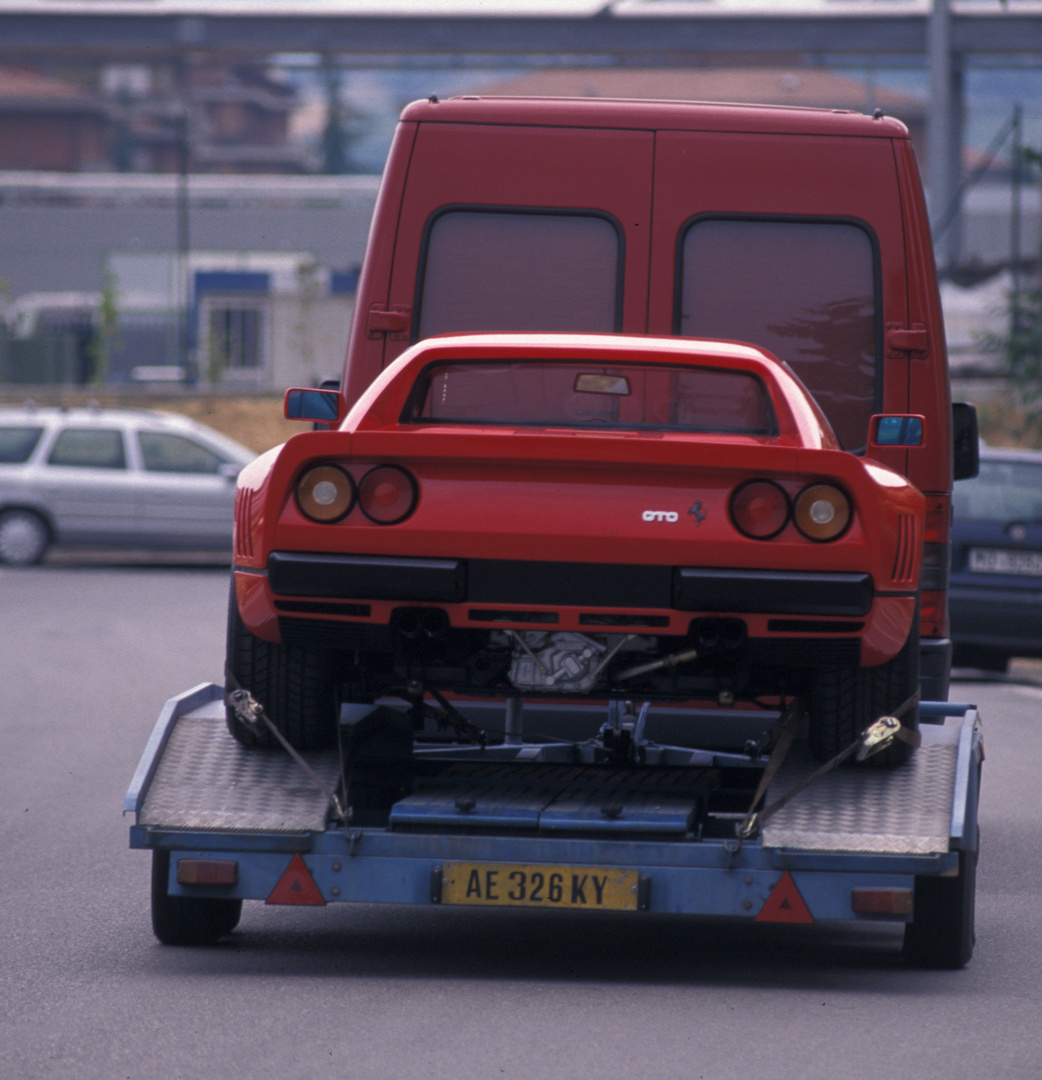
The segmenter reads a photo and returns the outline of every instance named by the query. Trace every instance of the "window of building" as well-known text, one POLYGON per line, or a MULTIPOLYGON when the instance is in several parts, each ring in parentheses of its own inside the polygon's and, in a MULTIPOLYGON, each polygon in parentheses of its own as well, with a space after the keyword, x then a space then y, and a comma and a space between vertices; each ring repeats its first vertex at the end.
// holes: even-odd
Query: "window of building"
POLYGON ((263 359, 262 349, 263 309, 258 305, 212 303, 209 307, 207 320, 209 369, 212 377, 223 371, 253 371, 262 367, 263 359))

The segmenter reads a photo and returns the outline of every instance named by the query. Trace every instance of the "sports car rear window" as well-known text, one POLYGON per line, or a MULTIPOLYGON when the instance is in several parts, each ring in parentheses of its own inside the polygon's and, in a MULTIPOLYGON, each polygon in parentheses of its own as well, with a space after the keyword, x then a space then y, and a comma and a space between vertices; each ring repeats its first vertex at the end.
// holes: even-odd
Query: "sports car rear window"
POLYGON ((22 464, 28 460, 38 442, 43 430, 41 426, 5 426, 0 428, 0 464, 22 464))
POLYGON ((598 213, 548 213, 460 208, 440 212, 428 226, 417 301, 419 309, 418 338, 444 333, 479 331, 612 332, 620 329, 622 246, 618 224, 598 213))
POLYGON ((879 334, 875 284, 875 253, 871 234, 860 225, 844 221, 735 219, 711 217, 695 219, 681 236, 675 331, 681 335, 743 341, 761 346, 788 363, 821 405, 845 450, 864 447, 868 422, 877 405, 877 341, 879 334))
POLYGON ((666 430, 766 435, 776 431, 776 419, 764 384, 752 373, 707 367, 533 360, 480 362, 447 362, 432 364, 422 372, 403 417, 403 422, 666 430))

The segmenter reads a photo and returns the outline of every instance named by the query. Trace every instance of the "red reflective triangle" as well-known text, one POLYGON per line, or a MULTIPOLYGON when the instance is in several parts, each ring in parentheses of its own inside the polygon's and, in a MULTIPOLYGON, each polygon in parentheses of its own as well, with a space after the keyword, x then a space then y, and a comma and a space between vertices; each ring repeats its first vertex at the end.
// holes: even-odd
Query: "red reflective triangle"
POLYGON ((786 871, 773 889, 756 918, 757 922, 812 924, 814 920, 790 873, 786 871))
POLYGON ((300 854, 293 857, 287 868, 266 900, 266 904, 297 905, 324 905, 325 901, 300 854))

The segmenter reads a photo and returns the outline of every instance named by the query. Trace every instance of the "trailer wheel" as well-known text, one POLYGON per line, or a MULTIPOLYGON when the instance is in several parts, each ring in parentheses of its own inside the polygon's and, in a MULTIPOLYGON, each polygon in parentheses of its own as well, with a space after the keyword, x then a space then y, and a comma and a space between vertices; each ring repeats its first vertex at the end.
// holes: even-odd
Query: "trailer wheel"
MULTIPOLYGON (((900 707, 918 688, 920 680, 919 610, 915 611, 907 640, 898 654, 885 664, 867 668, 824 668, 815 673, 811 693, 808 737, 813 756, 826 762, 847 747, 878 717, 900 707)), ((895 740, 890 746, 868 758, 865 765, 890 769, 904 763, 913 752, 908 743, 895 740)), ((912 705, 900 719, 904 727, 915 730, 919 727, 919 709, 912 705)))
POLYGON ((214 943, 237 926, 241 916, 242 899, 171 896, 168 892, 170 853, 164 850, 154 849, 152 861, 151 896, 151 910, 153 930, 159 941, 166 945, 204 945, 214 943))
MULTIPOLYGON (((305 751, 323 748, 334 744, 339 710, 339 683, 334 657, 328 653, 312 653, 296 647, 270 643, 253 635, 244 624, 238 609, 233 585, 229 601, 226 664, 240 686, 250 691, 261 704, 279 731, 296 750, 305 751)), ((226 713, 227 728, 242 745, 249 747, 271 747, 275 741, 268 731, 255 732, 245 727, 229 708, 226 713)))
POLYGON ((975 906, 977 851, 960 851, 959 856, 959 877, 918 877, 914 880, 913 921, 905 926, 903 953, 908 962, 917 967, 954 970, 963 968, 971 958, 975 943, 975 906))

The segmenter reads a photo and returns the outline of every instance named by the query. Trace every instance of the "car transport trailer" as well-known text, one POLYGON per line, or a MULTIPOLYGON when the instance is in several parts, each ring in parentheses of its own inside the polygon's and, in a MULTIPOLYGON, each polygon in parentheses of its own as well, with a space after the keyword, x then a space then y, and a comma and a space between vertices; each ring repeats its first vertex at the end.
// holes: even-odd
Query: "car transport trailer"
MULTIPOLYGON (((951 703, 920 702, 921 745, 905 764, 893 770, 813 761, 800 734, 798 702, 780 714, 611 703, 597 716, 589 706, 521 702, 476 705, 418 696, 410 703, 342 706, 338 748, 313 753, 245 748, 226 732, 225 690, 204 684, 165 703, 127 794, 131 847, 153 851, 152 913, 155 935, 166 944, 206 944, 235 929, 244 898, 272 904, 323 905, 338 902, 513 906, 731 916, 760 922, 885 921, 905 923, 904 953, 912 964, 944 968, 964 967, 973 950, 978 795, 983 746, 976 707, 951 703), (720 734, 724 716, 731 743, 745 725, 750 739, 736 750, 720 734), (697 732, 705 749, 676 743, 697 732)), ((260 705, 238 690, 238 716, 265 724, 260 705)), ((891 721, 882 721, 842 756, 858 754, 891 721)))

